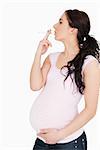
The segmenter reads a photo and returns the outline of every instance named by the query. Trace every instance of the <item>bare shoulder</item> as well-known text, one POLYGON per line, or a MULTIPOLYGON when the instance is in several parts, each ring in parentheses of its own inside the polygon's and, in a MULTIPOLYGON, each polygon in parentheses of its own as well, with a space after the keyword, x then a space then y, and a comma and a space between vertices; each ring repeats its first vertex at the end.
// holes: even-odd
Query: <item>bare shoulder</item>
MULTIPOLYGON (((100 65, 97 60, 94 59, 94 60, 87 64, 85 68, 83 73, 84 75, 84 80, 87 91, 88 90, 93 89, 94 91, 94 89, 98 90, 100 87, 100 65)), ((91 94, 93 91, 91 90, 91 94)))
POLYGON ((97 73, 99 74, 100 72, 100 63, 95 59, 94 59, 91 61, 85 66, 84 71, 85 72, 83 72, 85 76, 89 74, 94 73, 94 74, 97 73))

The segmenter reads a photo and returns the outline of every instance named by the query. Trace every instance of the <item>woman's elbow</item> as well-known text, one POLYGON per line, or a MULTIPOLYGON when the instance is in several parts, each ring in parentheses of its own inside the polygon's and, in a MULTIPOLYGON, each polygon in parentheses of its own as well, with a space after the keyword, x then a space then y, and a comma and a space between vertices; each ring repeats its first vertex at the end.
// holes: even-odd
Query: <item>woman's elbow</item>
POLYGON ((90 119, 94 118, 96 114, 96 110, 90 109, 92 110, 88 110, 88 113, 90 117, 90 119))

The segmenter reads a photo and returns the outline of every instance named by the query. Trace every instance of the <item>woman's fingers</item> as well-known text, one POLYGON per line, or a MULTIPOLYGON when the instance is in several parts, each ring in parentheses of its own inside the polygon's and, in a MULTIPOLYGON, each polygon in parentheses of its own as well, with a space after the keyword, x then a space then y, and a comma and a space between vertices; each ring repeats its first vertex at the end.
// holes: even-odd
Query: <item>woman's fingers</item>
POLYGON ((44 40, 40 41, 43 45, 50 46, 52 47, 52 45, 50 41, 43 39, 44 40))
POLYGON ((48 30, 45 36, 44 36, 43 40, 41 40, 38 47, 38 49, 41 49, 41 51, 42 53, 45 53, 45 50, 47 50, 50 45, 52 47, 52 45, 51 42, 48 40, 48 36, 50 35, 51 32, 51 30, 48 30), (44 51, 44 52, 43 52, 44 51))
POLYGON ((48 30, 46 34, 43 39, 46 40, 47 40, 50 34, 51 34, 51 30, 48 30))
POLYGON ((48 38, 51 33, 51 28, 50 31, 49 29, 41 42, 43 42, 43 44, 47 46, 51 46, 52 48, 52 44, 51 44, 49 40, 48 42, 48 38))
POLYGON ((52 47, 52 45, 48 40, 48 44, 52 47))
POLYGON ((48 45, 46 46, 51 46, 52 48, 52 45, 50 41, 46 40, 45 43, 48 45))

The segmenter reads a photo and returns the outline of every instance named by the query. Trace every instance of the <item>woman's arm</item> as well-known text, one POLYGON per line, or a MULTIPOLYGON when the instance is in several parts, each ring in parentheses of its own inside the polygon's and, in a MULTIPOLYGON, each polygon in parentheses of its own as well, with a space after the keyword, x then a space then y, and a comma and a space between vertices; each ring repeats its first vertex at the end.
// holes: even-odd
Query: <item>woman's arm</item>
POLYGON ((50 35, 51 31, 48 30, 44 38, 42 38, 44 39, 40 41, 35 55, 34 61, 31 68, 30 77, 30 87, 33 91, 40 90, 45 83, 45 80, 47 79, 45 79, 47 75, 48 70, 49 72, 50 66, 49 55, 44 62, 42 68, 41 65, 41 55, 42 55, 48 50, 49 46, 53 46, 52 45, 48 40, 48 36, 50 35))
POLYGON ((33 62, 30 74, 30 88, 33 90, 38 90, 40 87, 42 83, 43 78, 42 80, 41 64, 41 53, 38 49, 35 55, 34 62, 33 62))
POLYGON ((95 116, 97 108, 98 99, 99 95, 100 81, 100 69, 98 64, 95 60, 91 62, 85 67, 84 72, 84 76, 85 88, 84 93, 85 107, 83 111, 81 111, 79 115, 73 120, 72 121, 71 123, 60 130, 60 135, 61 133, 62 138, 64 138, 70 135, 74 132, 81 128, 82 127, 90 120, 95 116))

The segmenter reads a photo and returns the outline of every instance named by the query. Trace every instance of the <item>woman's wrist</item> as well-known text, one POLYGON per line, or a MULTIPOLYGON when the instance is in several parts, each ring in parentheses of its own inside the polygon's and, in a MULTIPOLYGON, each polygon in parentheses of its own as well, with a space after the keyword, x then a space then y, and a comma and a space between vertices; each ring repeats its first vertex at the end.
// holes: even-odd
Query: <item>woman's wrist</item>
POLYGON ((59 135, 61 139, 67 138, 66 137, 66 133, 64 129, 65 128, 63 128, 59 130, 59 135))

